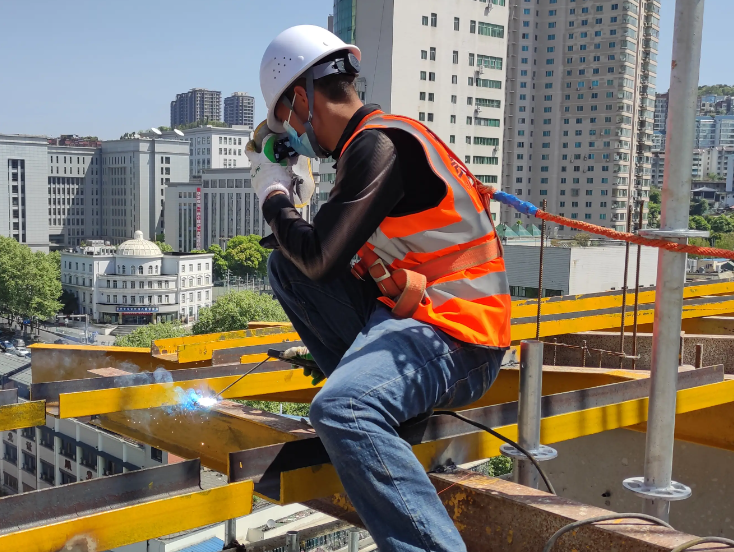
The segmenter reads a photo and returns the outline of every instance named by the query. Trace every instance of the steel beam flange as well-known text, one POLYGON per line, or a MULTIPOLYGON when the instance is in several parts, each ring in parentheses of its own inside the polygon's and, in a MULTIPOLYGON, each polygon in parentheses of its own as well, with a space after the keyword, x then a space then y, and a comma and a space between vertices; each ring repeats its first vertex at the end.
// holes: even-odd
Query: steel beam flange
POLYGON ((645 484, 644 477, 634 477, 623 480, 623 485, 626 489, 645 499, 649 499, 669 501, 679 501, 689 498, 692 494, 691 488, 681 483, 671 481, 670 487, 662 488, 652 487, 645 484))
POLYGON ((665 238, 672 239, 697 238, 707 238, 711 236, 709 231, 694 230, 690 229, 670 230, 654 229, 643 229, 638 231, 639 236, 655 239, 665 238))
MULTIPOLYGON (((553 448, 541 444, 539 448, 529 450, 528 452, 532 455, 535 460, 539 462, 551 460, 557 457, 558 455, 557 451, 553 448)), ((521 460, 527 459, 527 456, 523 452, 508 444, 504 444, 500 446, 500 451, 501 455, 509 458, 521 460)))

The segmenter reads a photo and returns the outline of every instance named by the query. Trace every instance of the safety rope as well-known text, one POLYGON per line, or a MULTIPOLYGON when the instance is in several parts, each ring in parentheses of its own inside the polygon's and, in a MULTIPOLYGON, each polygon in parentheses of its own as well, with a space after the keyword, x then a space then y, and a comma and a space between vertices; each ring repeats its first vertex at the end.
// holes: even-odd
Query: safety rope
POLYGON ((492 187, 483 185, 478 187, 480 193, 487 195, 499 202, 512 207, 524 214, 544 220, 613 239, 629 242, 639 245, 659 248, 678 253, 684 253, 730 259, 734 261, 734 251, 710 247, 698 246, 659 239, 646 238, 632 233, 622 232, 611 229, 549 213, 540 209, 531 203, 522 200, 511 194, 499 191, 492 187))

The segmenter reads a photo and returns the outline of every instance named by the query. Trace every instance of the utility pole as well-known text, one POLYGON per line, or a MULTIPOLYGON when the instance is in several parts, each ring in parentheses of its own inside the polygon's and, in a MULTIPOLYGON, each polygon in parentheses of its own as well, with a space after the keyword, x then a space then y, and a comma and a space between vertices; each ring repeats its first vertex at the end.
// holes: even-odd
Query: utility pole
MULTIPOLYGON (((658 259, 651 366, 651 382, 647 426, 644 477, 628 478, 623 485, 643 498, 643 512, 665 521, 669 519, 670 501, 688 498, 692 490, 683 484, 672 481, 672 472, 678 369, 678 357, 686 266, 686 255, 660 249, 658 259)), ((693 143, 703 28, 704 0, 677 0, 675 11, 675 30, 673 43, 665 174, 662 197, 660 230, 640 230, 640 235, 686 244, 689 237, 705 237, 709 233, 688 230, 693 143)))

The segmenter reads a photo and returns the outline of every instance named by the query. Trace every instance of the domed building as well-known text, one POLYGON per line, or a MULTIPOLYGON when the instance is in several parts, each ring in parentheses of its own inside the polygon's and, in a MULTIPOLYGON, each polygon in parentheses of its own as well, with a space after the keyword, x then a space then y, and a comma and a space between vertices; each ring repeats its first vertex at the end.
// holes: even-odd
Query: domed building
POLYGON ((135 231, 133 239, 125 241, 116 247, 102 241, 91 241, 85 246, 72 251, 61 253, 61 268, 62 288, 78 297, 78 314, 90 314, 90 319, 102 323, 124 325, 139 325, 176 320, 187 322, 195 321, 201 308, 211 305, 213 280, 212 271, 212 254, 163 253, 156 243, 145 239, 141 231, 135 231))

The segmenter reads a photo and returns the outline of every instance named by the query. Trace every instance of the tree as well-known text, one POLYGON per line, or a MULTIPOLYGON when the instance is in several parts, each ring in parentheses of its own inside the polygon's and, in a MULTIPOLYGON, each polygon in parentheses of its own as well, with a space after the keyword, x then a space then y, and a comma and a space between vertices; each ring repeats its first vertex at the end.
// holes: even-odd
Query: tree
POLYGON ((12 238, 0 237, 0 306, 6 313, 27 318, 37 317, 44 319, 54 316, 62 308, 59 299, 61 292, 60 269, 59 254, 33 253, 28 246, 20 244, 12 238))
POLYGON ((659 228, 660 224, 661 204, 661 189, 659 188, 653 187, 650 191, 648 207, 648 226, 651 228, 659 228))
POLYGON ((310 404, 306 403, 283 403, 267 401, 260 401, 239 400, 235 401, 247 406, 272 413, 279 414, 282 406, 282 413, 287 415, 307 417, 309 414, 310 404))
POLYGON ((708 202, 704 199, 695 199, 691 201, 689 211, 689 215, 694 216, 701 216, 705 215, 708 211, 709 207, 708 202))
POLYGON ((224 252, 220 246, 212 243, 207 252, 213 255, 213 267, 214 277, 219 280, 224 278, 228 269, 227 262, 225 258, 224 252))
POLYGON ((573 240, 578 246, 585 247, 589 246, 591 241, 591 235, 587 233, 579 233, 574 236, 573 240))
POLYGON ((162 241, 155 241, 156 245, 160 248, 163 253, 169 252, 173 252, 173 247, 170 245, 162 241))
POLYGON ((723 180, 723 177, 716 173, 708 173, 707 176, 707 180, 710 181, 716 181, 723 180))
POLYGON ((232 331, 245 329, 250 321, 279 321, 286 322, 288 319, 279 303, 267 294, 261 294, 250 291, 242 291, 238 292, 232 291, 218 299, 212 306, 200 309, 198 321, 194 324, 193 333, 197 335, 210 333, 232 331))
POLYGON ((703 217, 698 215, 693 216, 689 217, 689 229, 709 231, 711 228, 709 224, 703 217))
POLYGON ((63 290, 61 295, 60 300, 62 304, 62 310, 63 314, 68 315, 77 313, 79 307, 77 298, 75 294, 67 290, 63 290))
POLYGON ((116 337, 115 346, 126 347, 139 347, 150 348, 153 341, 161 339, 186 336, 191 332, 178 321, 166 322, 141 326, 131 333, 125 336, 116 337))
POLYGON ((267 260, 271 252, 260 245, 261 236, 255 235, 248 235, 246 236, 235 236, 228 241, 224 257, 229 270, 236 276, 254 275, 265 276, 267 273, 267 260))
POLYGON ((721 96, 729 96, 734 95, 734 86, 727 85, 721 84, 715 85, 709 85, 699 86, 698 92, 698 96, 714 95, 721 96))
POLYGON ((720 215, 722 216, 710 217, 708 220, 710 227, 711 231, 720 234, 722 234, 734 232, 734 221, 729 217, 725 215, 720 215))

